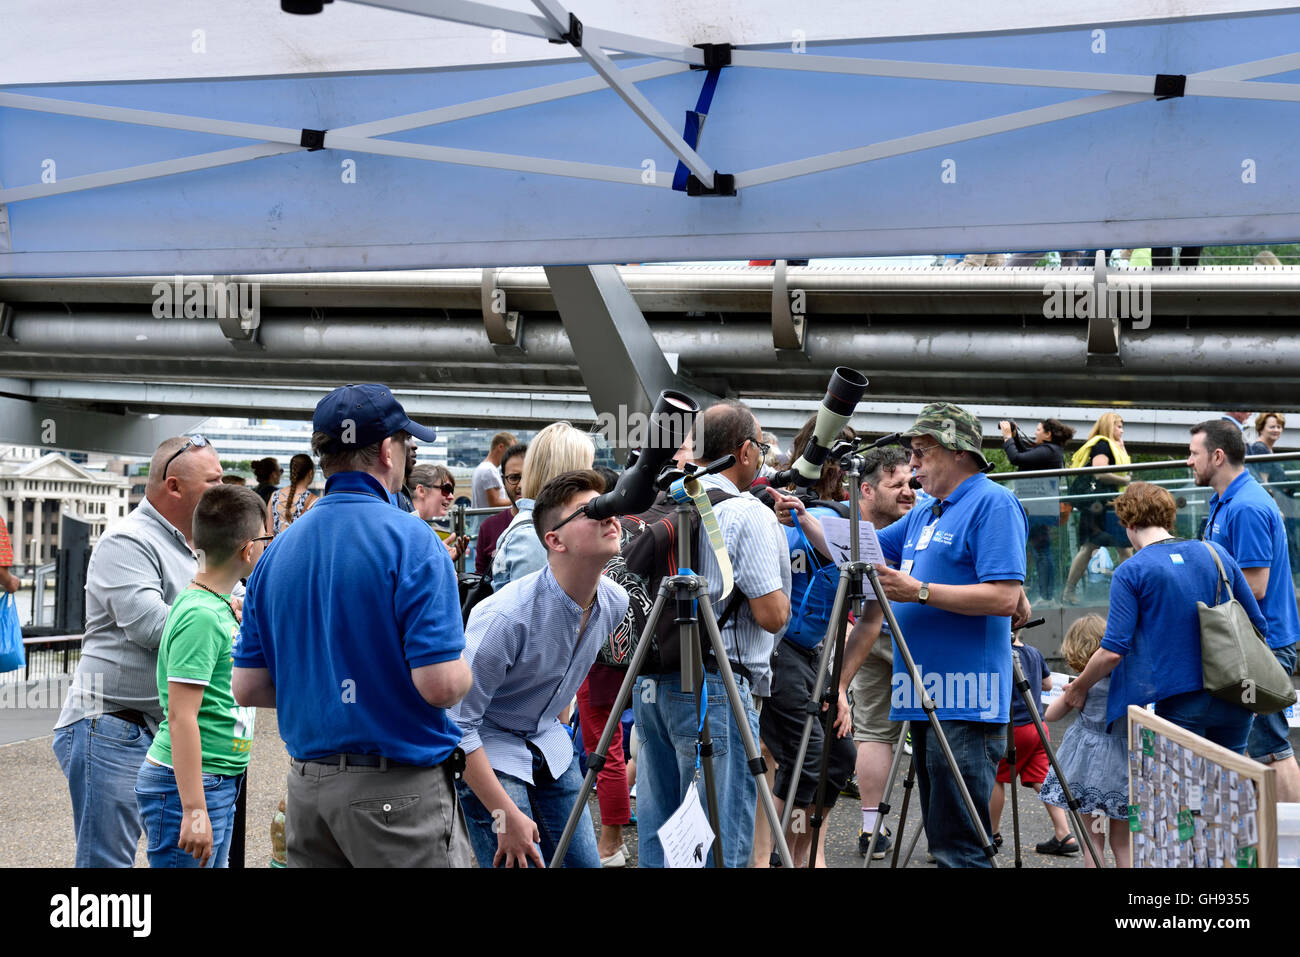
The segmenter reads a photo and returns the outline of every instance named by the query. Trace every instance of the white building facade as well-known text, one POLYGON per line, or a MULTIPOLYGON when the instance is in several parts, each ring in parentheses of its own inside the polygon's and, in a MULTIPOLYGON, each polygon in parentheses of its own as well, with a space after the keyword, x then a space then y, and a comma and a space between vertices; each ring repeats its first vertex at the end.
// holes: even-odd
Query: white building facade
POLYGON ((51 561, 59 544, 62 518, 69 515, 91 525, 90 544, 94 545, 108 525, 126 515, 130 509, 128 498, 129 480, 122 476, 86 468, 57 453, 15 448, 0 459, 0 515, 8 527, 16 564, 39 564, 51 561))

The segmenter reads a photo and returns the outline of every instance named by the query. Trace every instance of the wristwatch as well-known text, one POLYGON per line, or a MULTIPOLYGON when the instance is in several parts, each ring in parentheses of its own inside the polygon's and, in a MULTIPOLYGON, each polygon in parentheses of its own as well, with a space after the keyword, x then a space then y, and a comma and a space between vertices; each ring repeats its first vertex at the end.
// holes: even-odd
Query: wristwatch
POLYGON ((919 604, 924 605, 927 603, 929 596, 929 583, 922 583, 918 593, 918 600, 919 604))

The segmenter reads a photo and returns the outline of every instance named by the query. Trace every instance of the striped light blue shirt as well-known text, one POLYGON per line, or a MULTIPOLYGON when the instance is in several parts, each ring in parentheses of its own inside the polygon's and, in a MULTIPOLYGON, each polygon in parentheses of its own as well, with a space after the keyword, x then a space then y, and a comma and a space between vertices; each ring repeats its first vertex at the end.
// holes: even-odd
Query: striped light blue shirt
MULTIPOLYGON (((772 510, 752 495, 744 494, 725 476, 714 474, 699 479, 702 487, 720 489, 738 497, 718 503, 714 509, 732 567, 735 584, 749 598, 760 597, 780 589, 789 597, 792 583, 787 539, 772 510)), ((753 694, 766 697, 770 694, 771 673, 770 660, 777 634, 766 632, 755 620, 746 601, 742 603, 720 633, 730 660, 739 662, 750 671, 753 694)), ((720 601, 722 584, 721 571, 711 548, 701 545, 698 571, 708 582, 710 599, 716 615, 721 616, 725 603, 720 601)))
POLYGON ((578 633, 583 609, 561 589, 548 564, 542 570, 513 581, 474 608, 465 629, 465 657, 473 672, 473 684, 467 695, 448 713, 463 731, 461 746, 467 755, 482 746, 494 771, 533 783, 532 757, 526 742, 531 742, 541 751, 554 778, 562 775, 572 762, 572 742, 556 717, 570 702, 594 662, 600 645, 623 619, 629 600, 623 587, 601 575, 596 598, 585 631, 578 633))

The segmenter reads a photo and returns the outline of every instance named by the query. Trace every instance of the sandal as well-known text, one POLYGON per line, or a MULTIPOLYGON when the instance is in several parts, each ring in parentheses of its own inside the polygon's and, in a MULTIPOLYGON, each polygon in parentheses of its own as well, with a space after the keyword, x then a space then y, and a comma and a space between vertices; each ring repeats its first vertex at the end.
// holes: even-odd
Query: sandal
POLYGON ((1047 841, 1036 845, 1036 851, 1041 854, 1064 855, 1079 853, 1080 848, 1073 835, 1067 833, 1064 839, 1059 839, 1054 836, 1047 841))
POLYGON ((1060 600, 1062 605, 1078 606, 1080 603, 1079 597, 1073 593, 1063 593, 1060 600))

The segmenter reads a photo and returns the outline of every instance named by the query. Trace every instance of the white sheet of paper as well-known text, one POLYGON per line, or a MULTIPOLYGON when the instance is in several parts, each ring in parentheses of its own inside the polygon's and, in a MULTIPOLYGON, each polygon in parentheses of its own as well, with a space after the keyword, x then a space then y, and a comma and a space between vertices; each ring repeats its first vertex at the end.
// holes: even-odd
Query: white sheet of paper
POLYGON ((691 786, 681 806, 672 814, 657 832, 663 849, 665 866, 672 868, 704 868, 714 837, 708 819, 700 803, 697 788, 691 786))
MULTIPOLYGON (((849 520, 833 516, 820 518, 830 555, 837 567, 851 561, 850 544, 849 520)), ((863 521, 859 522, 859 538, 860 560, 877 565, 885 565, 885 560, 874 527, 870 522, 863 521)))

